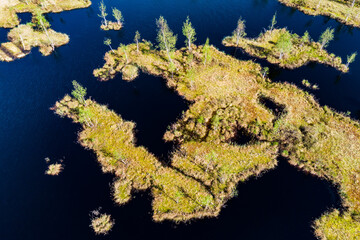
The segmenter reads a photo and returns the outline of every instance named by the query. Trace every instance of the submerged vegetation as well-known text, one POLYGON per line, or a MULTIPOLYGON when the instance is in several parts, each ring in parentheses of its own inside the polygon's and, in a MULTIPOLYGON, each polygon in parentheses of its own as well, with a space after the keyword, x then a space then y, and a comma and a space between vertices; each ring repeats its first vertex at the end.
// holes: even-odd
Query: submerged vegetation
POLYGON ((296 8, 305 13, 311 15, 321 15, 328 16, 337 20, 342 23, 356 27, 360 27, 360 2, 357 0, 280 0, 278 1, 290 7, 296 8))
MULTIPOLYGON (((94 75, 104 81, 115 77, 116 73, 123 73, 123 78, 128 79, 129 68, 133 72, 140 70, 149 74, 163 77, 168 85, 191 103, 188 110, 165 132, 164 139, 179 144, 171 156, 171 164, 164 165, 144 147, 136 145, 134 137, 135 123, 125 120, 114 112, 90 99, 84 99, 86 91, 79 94, 67 95, 55 104, 54 109, 58 115, 65 116, 82 125, 82 131, 78 133, 79 142, 85 147, 95 152, 104 172, 111 172, 116 176, 113 186, 113 195, 116 202, 122 205, 130 200, 132 191, 150 189, 153 197, 153 217, 157 222, 167 219, 181 221, 208 216, 217 216, 221 208, 228 199, 234 196, 236 184, 269 169, 273 168, 277 165, 276 157, 281 155, 287 158, 290 163, 307 172, 329 180, 338 187, 343 203, 344 208, 342 212, 335 210, 325 214, 315 222, 316 235, 323 239, 341 239, 346 236, 350 239, 358 239, 360 219, 360 124, 346 116, 336 112, 325 106, 320 106, 310 94, 289 83, 273 83, 266 77, 267 71, 253 61, 241 61, 229 56, 210 45, 209 38, 203 46, 189 45, 179 50, 175 49, 176 37, 167 25, 166 20, 161 17, 157 20, 159 50, 155 49, 151 43, 146 41, 139 42, 139 36, 135 38, 135 43, 113 49, 105 54, 105 65, 101 68, 94 70, 94 75), (252 140, 243 146, 235 140, 244 133, 250 135, 252 140)), ((277 45, 274 59, 281 64, 301 65, 310 60, 331 64, 343 71, 347 71, 342 63, 322 49, 325 45, 311 41, 307 33, 301 38, 290 33, 285 29, 275 29, 273 23, 271 31, 266 32, 257 42, 262 39, 273 48, 277 45), (294 60, 286 55, 302 44, 309 53, 297 56, 294 60)), ((245 26, 243 21, 239 21, 233 37, 224 40, 234 44, 239 35, 239 46, 244 40, 244 32, 245 26)), ((184 26, 192 28, 188 20, 184 26)), ((80 87, 74 83, 75 90, 80 87)), ((190 31, 183 31, 186 36, 190 31)))
MULTIPOLYGON (((278 29, 274 28, 274 24, 275 18, 273 18, 272 24, 269 30, 263 33, 261 33, 259 37, 255 39, 246 38, 244 30, 239 32, 239 24, 245 28, 243 22, 239 20, 238 25, 232 36, 224 38, 223 43, 225 46, 238 47, 242 49, 247 53, 252 56, 265 59, 271 63, 279 65, 281 67, 292 69, 300 67, 310 62, 317 62, 331 66, 343 72, 347 72, 349 69, 349 64, 344 64, 341 58, 327 52, 325 48, 333 38, 334 29, 327 29, 321 36, 318 42, 313 41, 306 31, 302 37, 291 33, 286 28, 278 29)), ((351 60, 351 61, 355 60, 355 54, 351 60)))

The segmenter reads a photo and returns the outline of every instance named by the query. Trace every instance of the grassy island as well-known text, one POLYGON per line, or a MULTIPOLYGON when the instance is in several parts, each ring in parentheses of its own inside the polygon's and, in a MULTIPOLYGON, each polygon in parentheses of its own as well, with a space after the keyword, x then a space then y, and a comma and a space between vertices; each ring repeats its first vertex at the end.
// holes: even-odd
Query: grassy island
MULTIPOLYGON (((168 141, 174 141, 179 144, 179 149, 174 153, 172 165, 186 176, 191 176, 206 186, 217 184, 221 186, 224 180, 230 178, 220 172, 225 170, 231 172, 235 178, 254 175, 254 170, 239 169, 234 162, 239 158, 232 154, 231 148, 239 148, 251 155, 255 147, 264 149, 256 153, 263 159, 260 163, 257 157, 246 157, 246 163, 249 167, 256 165, 258 170, 273 168, 275 164, 272 148, 276 148, 277 154, 287 157, 290 163, 305 171, 333 182, 338 188, 343 201, 344 210, 329 212, 315 222, 316 234, 321 239, 340 239, 345 232, 350 239, 358 239, 360 208, 360 124, 346 116, 318 104, 311 95, 288 83, 274 83, 261 75, 261 66, 250 61, 240 61, 224 54, 211 46, 192 46, 191 54, 185 49, 175 51, 172 55, 172 64, 168 62, 166 51, 153 50, 151 42, 139 43, 139 52, 136 44, 127 45, 127 56, 124 56, 123 47, 105 54, 106 63, 102 68, 94 70, 94 74, 101 80, 107 80, 124 71, 124 67, 129 65, 134 66, 147 73, 165 78, 168 86, 174 89, 192 103, 190 107, 176 123, 165 133, 164 138, 168 141), (250 136, 252 140, 245 146, 236 145, 236 138, 244 134, 250 136), (225 164, 232 161, 228 168, 223 166, 217 171, 218 164, 225 164), (212 153, 205 158, 203 152, 207 149, 212 153), (209 174, 214 168, 218 174, 209 174), (218 150, 226 146, 226 151, 218 150), (264 154, 271 149, 270 155, 264 154), (268 146, 259 145, 258 141, 268 146)), ((220 196, 219 190, 212 190, 213 197, 220 196)))
POLYGON ((243 37, 237 38, 235 35, 224 38, 223 43, 225 46, 234 47, 238 47, 242 49, 247 53, 252 56, 265 59, 270 63, 279 65, 280 67, 292 69, 300 67, 310 62, 316 62, 328 65, 337 69, 343 72, 348 72, 348 66, 342 63, 342 59, 340 57, 336 57, 334 54, 330 54, 325 50, 323 45, 319 42, 312 41, 307 32, 302 37, 295 34, 291 34, 287 29, 283 28, 284 29, 277 29, 269 30, 261 34, 258 38, 254 39, 243 37))
POLYGON ((17 26, 20 22, 18 18, 17 13, 21 13, 28 12, 35 14, 38 12, 46 13, 53 12, 60 12, 68 10, 76 9, 81 8, 85 8, 91 5, 91 0, 47 0, 43 1, 39 0, 6 0, 4 1, 0 1, 0 27, 8 28, 12 28, 17 26))
POLYGON ((306 14, 313 15, 321 15, 328 16, 335 19, 340 22, 351 26, 360 27, 360 5, 359 1, 353 0, 280 0, 278 1, 284 4, 284 5, 298 9, 306 14))
POLYGON ((100 13, 98 16, 102 18, 102 23, 100 27, 101 29, 106 31, 111 30, 119 30, 122 28, 124 20, 122 14, 122 12, 116 8, 112 8, 112 14, 113 16, 116 20, 116 22, 110 21, 106 18, 108 14, 107 14, 106 10, 106 6, 102 0, 99 5, 99 9, 100 13))
POLYGON ((70 41, 68 35, 56 32, 50 28, 50 24, 43 15, 44 13, 55 12, 60 12, 74 9, 87 7, 91 5, 91 0, 6 0, 4 1, 0 1, 0 27, 12 28, 8 35, 9 42, 2 43, 0 47, 0 61, 12 61, 16 59, 24 57, 30 53, 31 48, 35 47, 39 47, 39 51, 45 56, 50 55, 55 49, 55 48, 66 44, 70 41), (22 13, 24 12, 30 12, 32 15, 32 21, 26 24, 19 25, 20 22, 16 13, 22 13))
POLYGON ((100 26, 102 30, 108 31, 109 30, 120 30, 122 28, 122 24, 117 22, 108 21, 107 24, 108 25, 103 24, 100 26))
MULTIPOLYGON (((290 163, 307 172, 330 181, 337 186, 345 208, 340 211, 336 210, 327 213, 314 223, 317 236, 324 239, 341 239, 345 233, 351 239, 357 239, 360 214, 360 123, 327 107, 320 106, 310 94, 289 83, 274 83, 264 75, 261 66, 251 61, 242 61, 225 54, 209 44, 209 38, 202 47, 192 44, 195 40, 195 32, 188 17, 181 31, 186 37, 186 48, 175 50, 177 38, 169 28, 165 19, 161 17, 156 21, 158 29, 157 39, 159 51, 148 41, 139 42, 140 34, 136 32, 133 44, 113 49, 110 41, 105 41, 111 50, 104 55, 105 63, 103 67, 94 70, 93 74, 103 81, 114 78, 120 72, 124 80, 135 79, 139 70, 152 75, 164 78, 168 86, 191 103, 189 107, 175 123, 170 126, 164 135, 165 141, 172 141, 178 145, 171 155, 171 163, 166 165, 161 162, 144 147, 136 146, 133 132, 136 124, 123 120, 119 115, 89 99, 85 100, 85 90, 74 81, 73 97, 66 96, 55 104, 54 109, 58 115, 68 117, 81 124, 83 129, 79 134, 79 143, 95 152, 104 172, 112 172, 116 177, 113 185, 114 198, 117 203, 123 204, 131 199, 131 193, 136 190, 151 189, 153 197, 153 218, 157 221, 167 220, 182 221, 209 216, 217 216, 226 201, 237 194, 235 190, 237 184, 276 166, 278 156, 285 156, 290 163)), ((238 23, 239 37, 244 27, 240 19, 238 23)), ((353 61, 354 55, 349 61, 353 61)))
POLYGON ((6 61, 8 62, 20 58, 24 57, 31 52, 29 51, 34 47, 39 47, 39 51, 45 56, 47 56, 51 54, 55 47, 58 47, 66 44, 70 41, 68 35, 56 32, 50 28, 46 32, 44 31, 34 29, 31 25, 27 24, 28 25, 20 25, 15 28, 11 29, 8 35, 9 42, 2 43, 0 47, 0 61, 6 61))

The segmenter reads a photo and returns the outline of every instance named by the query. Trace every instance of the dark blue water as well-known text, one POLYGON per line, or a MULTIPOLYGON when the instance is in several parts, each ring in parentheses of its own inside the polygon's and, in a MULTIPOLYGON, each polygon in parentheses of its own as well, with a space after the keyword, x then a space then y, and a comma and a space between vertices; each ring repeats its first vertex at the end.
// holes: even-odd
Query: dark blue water
MULTIPOLYGON (((216 219, 195 220, 191 224, 155 223, 151 220, 151 198, 147 192, 137 193, 129 204, 117 207, 111 199, 109 186, 113 177, 102 173, 93 153, 84 149, 78 144, 76 135, 80 128, 68 119, 62 119, 52 113, 49 109, 56 101, 72 90, 71 81, 75 79, 87 87, 89 96, 119 113, 126 119, 136 122, 138 144, 143 145, 165 161, 171 146, 162 142, 162 136, 168 125, 175 121, 187 107, 188 103, 167 88, 163 80, 142 74, 139 78, 130 83, 122 81, 118 77, 108 82, 98 82, 92 75, 92 70, 103 65, 103 55, 108 49, 103 44, 104 37, 111 37, 114 47, 121 43, 131 43, 136 30, 140 31, 142 38, 155 42, 156 32, 155 18, 163 15, 175 33, 179 34, 178 47, 183 46, 184 39, 181 35, 181 25, 188 14, 197 30, 199 45, 208 37, 213 45, 230 54, 234 54, 234 49, 221 46, 221 39, 231 33, 240 14, 246 20, 248 37, 256 37, 261 30, 269 25, 272 16, 277 10, 279 27, 288 27, 293 33, 303 34, 307 29, 315 40, 328 27, 336 28, 336 37, 329 47, 329 51, 344 57, 359 48, 360 30, 347 27, 325 17, 311 17, 281 5, 276 0, 167 0, 107 0, 105 4, 121 9, 125 19, 125 27, 120 32, 104 32, 99 29, 100 20, 97 9, 98 0, 89 8, 47 15, 54 29, 70 35, 70 43, 57 49, 56 53, 48 57, 42 57, 35 48, 26 58, 9 63, 0 63, 0 240, 81 239, 227 239, 314 239, 310 223, 331 207, 339 207, 339 198, 334 189, 326 182, 305 174, 288 165, 285 160, 281 160, 278 168, 257 179, 253 179, 238 186, 239 196, 231 200, 216 219), (107 237, 96 237, 90 228, 89 212, 100 206, 115 218, 116 224, 112 232, 107 237), (54 161, 64 159, 65 168, 59 177, 44 176, 46 156, 54 161)), ((294 83, 301 87, 301 79, 306 79, 319 85, 320 90, 311 91, 323 105, 328 105, 342 112, 351 111, 353 117, 358 118, 360 99, 358 92, 360 85, 360 58, 351 67, 350 73, 340 75, 338 71, 322 65, 313 64, 291 71, 270 66, 270 77, 275 81, 286 81, 294 83)), ((8 30, 0 29, 0 40, 5 41, 8 30)), ((235 56, 244 60, 250 58, 238 51, 235 56)), ((23 23, 30 17, 23 15, 23 23)), ((263 61, 255 60, 260 63, 266 65, 263 61)))

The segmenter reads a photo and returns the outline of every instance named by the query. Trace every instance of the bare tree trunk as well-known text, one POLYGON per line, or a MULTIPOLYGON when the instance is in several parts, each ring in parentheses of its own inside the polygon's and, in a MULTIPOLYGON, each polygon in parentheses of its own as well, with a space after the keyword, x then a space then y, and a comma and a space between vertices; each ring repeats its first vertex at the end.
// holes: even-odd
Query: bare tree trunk
POLYGON ((23 47, 23 50, 25 50, 25 47, 23 39, 21 34, 19 32, 19 36, 23 47))
POLYGON ((188 39, 188 47, 190 53, 191 51, 191 43, 190 39, 191 35, 188 39))
POLYGON ((105 26, 108 26, 107 21, 105 16, 103 16, 105 26))
POLYGON ((112 47, 110 46, 112 45, 108 45, 112 52, 115 53, 112 47))
POLYGON ((353 0, 351 7, 352 9, 354 7, 356 0, 353 0))
POLYGON ((139 45, 138 40, 136 40, 137 48, 137 52, 139 52, 139 45))
POLYGON ((49 36, 48 32, 43 23, 41 19, 40 18, 40 22, 49 40, 51 44, 53 51, 55 50, 55 47, 53 42, 49 36))
POLYGON ((316 7, 316 10, 319 8, 322 0, 319 0, 319 1, 316 7))
POLYGON ((128 57, 125 49, 123 50, 124 52, 126 60, 126 63, 128 63, 128 57))
POLYGON ((161 29, 163 37, 164 42, 168 57, 171 63, 173 63, 173 62, 170 55, 169 48, 168 48, 165 36, 164 30, 162 29, 161 29))

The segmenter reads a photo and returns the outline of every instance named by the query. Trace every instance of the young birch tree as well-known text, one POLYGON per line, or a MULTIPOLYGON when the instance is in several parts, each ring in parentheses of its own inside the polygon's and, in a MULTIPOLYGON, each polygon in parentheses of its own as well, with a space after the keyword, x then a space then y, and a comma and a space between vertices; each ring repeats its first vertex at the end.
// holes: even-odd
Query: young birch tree
POLYGON ((112 42, 110 38, 105 38, 104 43, 106 45, 110 48, 113 53, 114 53, 114 51, 111 45, 111 41, 112 42))
POLYGON ((48 27, 50 27, 50 24, 46 19, 43 14, 39 11, 37 13, 36 11, 35 19, 37 27, 41 26, 47 37, 50 42, 53 51, 54 49, 55 51, 55 46, 53 40, 51 39, 47 30, 48 27))
POLYGON ((347 62, 346 67, 349 68, 349 64, 354 62, 357 55, 357 52, 352 53, 350 56, 347 56, 347 62))
POLYGON ((243 19, 240 17, 237 23, 237 27, 236 28, 233 32, 233 38, 237 39, 236 40, 236 45, 237 47, 240 39, 240 38, 246 36, 245 29, 245 20, 241 20, 243 19))
POLYGON ((136 41, 137 48, 137 52, 139 52, 139 41, 141 37, 139 31, 136 31, 134 39, 135 43, 136 41))
POLYGON ((177 35, 174 35, 173 33, 168 26, 167 21, 162 17, 164 16, 160 16, 156 21, 156 22, 158 29, 157 40, 159 44, 160 45, 158 45, 160 49, 166 51, 169 59, 170 63, 174 63, 171 57, 171 53, 175 50, 175 47, 177 39, 177 35))
POLYGON ((76 80, 73 80, 72 82, 74 89, 71 93, 73 97, 79 101, 80 103, 85 104, 85 98, 87 91, 86 93, 86 88, 82 87, 76 80))
POLYGON ((196 35, 195 29, 192 27, 192 23, 190 22, 189 15, 183 25, 182 30, 183 35, 186 37, 185 45, 186 44, 188 48, 189 53, 190 51, 191 53, 191 44, 195 41, 196 41, 195 35, 196 35))
POLYGON ((203 56, 204 65, 206 65, 206 63, 211 61, 211 56, 210 49, 209 38, 207 38, 205 43, 203 47, 203 51, 204 57, 203 56))
POLYGON ((118 25, 122 25, 123 23, 123 17, 121 11, 116 8, 113 8, 112 10, 113 16, 116 20, 118 25))
POLYGON ((287 32, 282 33, 279 38, 276 44, 276 48, 280 51, 280 54, 279 59, 282 59, 284 54, 290 52, 293 45, 292 46, 291 35, 290 33, 286 31, 287 32))
POLYGON ((269 71, 269 68, 267 67, 265 67, 261 69, 261 74, 264 79, 266 79, 264 78, 268 75, 269 71))
POLYGON ((270 31, 272 31, 277 23, 276 16, 277 18, 277 14, 276 11, 272 18, 271 23, 270 27, 269 25, 270 31))
POLYGON ((334 29, 328 28, 322 33, 322 34, 319 39, 320 45, 321 43, 321 49, 323 49, 323 48, 328 46, 329 42, 333 40, 334 38, 334 29))
POLYGON ((123 44, 120 44, 120 49, 124 52, 126 63, 128 63, 127 47, 127 46, 123 44))
POLYGON ((102 18, 103 18, 103 22, 105 26, 109 26, 108 25, 106 17, 108 14, 106 12, 106 7, 103 1, 101 1, 99 6, 100 14, 98 16, 102 18))

